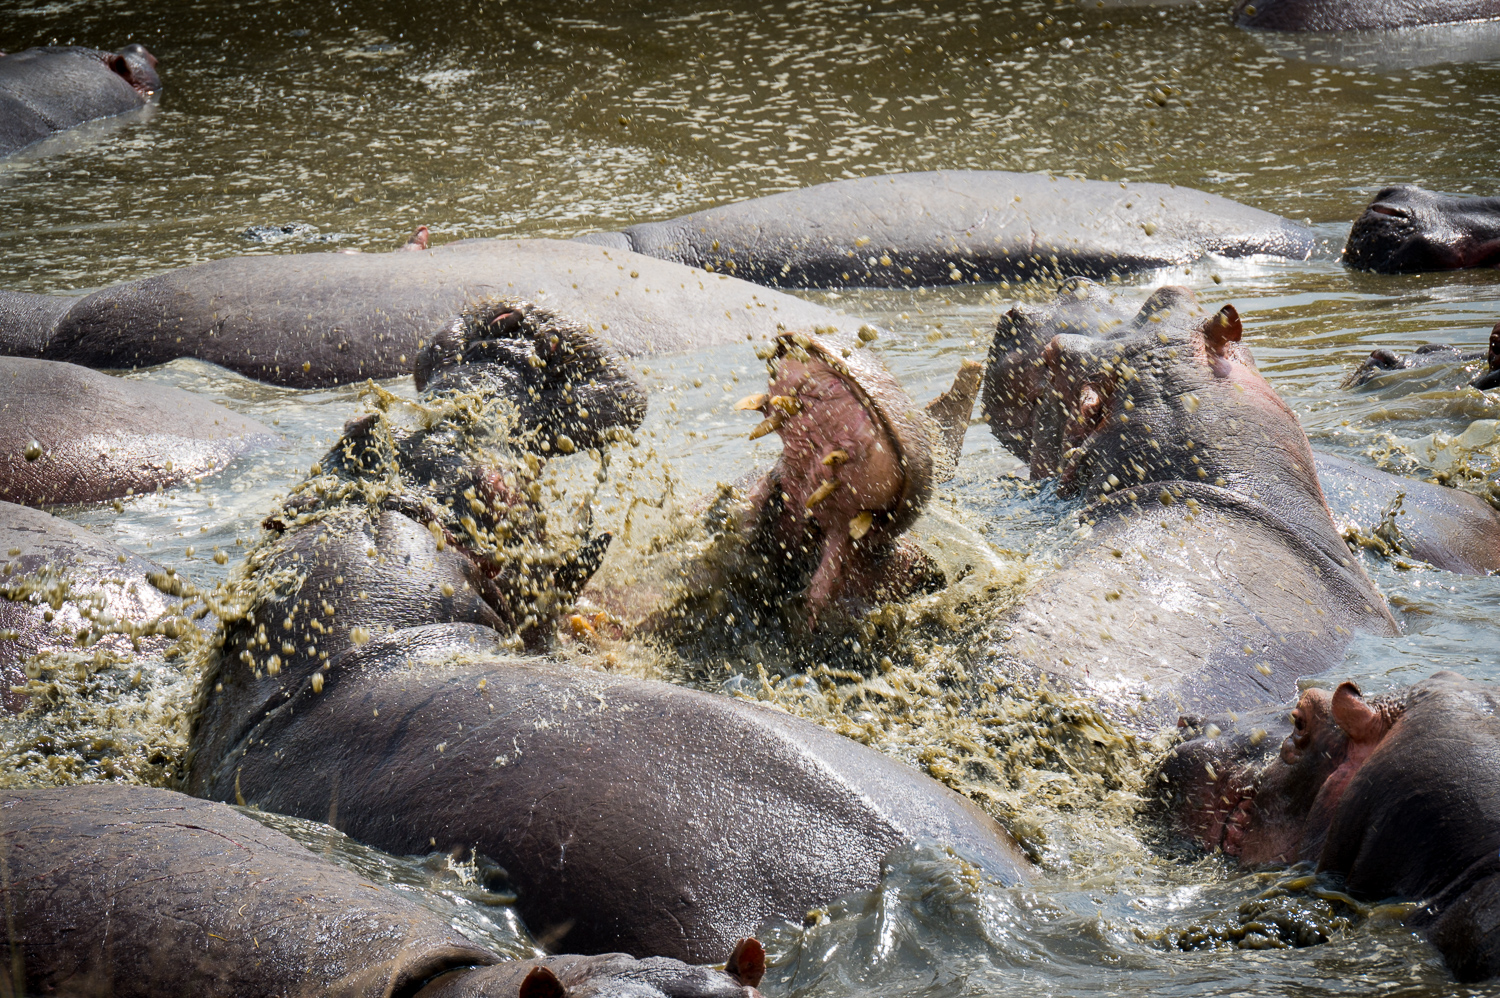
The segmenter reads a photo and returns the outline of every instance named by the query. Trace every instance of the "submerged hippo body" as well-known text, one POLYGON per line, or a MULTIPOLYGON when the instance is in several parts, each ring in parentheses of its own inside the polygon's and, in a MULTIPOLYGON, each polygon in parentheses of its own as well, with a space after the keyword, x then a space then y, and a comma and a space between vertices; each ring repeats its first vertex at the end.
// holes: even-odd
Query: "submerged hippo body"
POLYGON ((0 292, 0 352, 114 369, 142 368, 190 355, 254 378, 293 387, 317 387, 408 374, 425 341, 446 319, 475 301, 498 295, 525 295, 576 316, 629 356, 678 351, 773 336, 779 327, 826 325, 853 329, 858 323, 825 308, 733 279, 627 252, 552 240, 467 240, 425 250, 364 254, 320 253, 235 257, 194 265, 74 298, 0 292))
POLYGON ((278 435, 260 423, 178 389, 107 376, 76 365, 19 358, 0 358, 0 500, 31 505, 49 505, 98 501, 147 492, 216 471, 242 452, 279 443, 278 435))
POLYGON ((31 508, 0 502, 0 553, 4 553, 0 626, 12 635, 0 644, 0 706, 11 713, 25 708, 29 699, 14 688, 25 685, 24 661, 40 652, 74 650, 131 651, 133 636, 146 651, 161 650, 175 631, 173 608, 179 604, 149 580, 169 578, 161 568, 72 523, 31 508))
POLYGON ((119 114, 144 106, 160 88, 155 57, 139 44, 131 44, 114 53, 80 47, 39 47, 0 56, 0 156, 9 155, 50 135, 90 120, 119 114))
POLYGON ((1052 309, 1015 309, 1000 322, 989 359, 983 402, 992 432, 1031 465, 1032 478, 1057 478, 1059 495, 1085 498, 1080 531, 1061 568, 1046 577, 1002 621, 1007 635, 988 649, 991 676, 1049 674, 1100 695, 1112 711, 1156 723, 1174 719, 1182 709, 1237 709, 1284 700, 1299 677, 1336 664, 1354 632, 1396 633, 1384 601, 1347 549, 1323 501, 1310 448, 1296 418, 1261 377, 1240 341, 1241 323, 1231 306, 1206 317, 1186 289, 1160 288, 1133 317, 1098 286, 1078 283, 1052 309))
MULTIPOLYGON (((951 845, 1009 883, 1027 866, 1006 832, 971 804, 917 772, 812 724, 754 704, 658 682, 620 678, 517 652, 547 646, 556 614, 592 573, 607 538, 581 539, 571 551, 540 515, 535 496, 542 455, 599 446, 613 428, 640 422, 645 401, 612 357, 580 326, 527 303, 501 302, 467 314, 440 334, 416 366, 426 405, 454 404, 448 417, 407 431, 384 420, 356 420, 321 464, 322 472, 267 521, 278 533, 249 558, 249 577, 265 588, 224 634, 223 651, 205 679, 193 731, 190 788, 199 794, 327 821, 374 846, 400 851, 432 842, 479 849, 505 865, 517 885, 523 918, 570 949, 713 959, 768 918, 791 918, 878 881, 882 857, 897 844, 930 838, 951 845)), ((828 500, 844 539, 861 505, 873 506, 859 540, 877 541, 887 519, 905 515, 900 476, 894 490, 867 493, 850 478, 846 500, 828 500)), ((813 417, 818 404, 842 413, 852 386, 876 384, 872 379, 833 375, 833 364, 817 367, 815 385, 836 394, 826 403, 812 391, 764 405, 813 417)), ((859 563, 860 543, 825 547, 859 563)))
POLYGON ((1075 275, 1099 278, 1183 264, 1208 254, 1237 257, 1261 254, 1305 260, 1316 248, 1312 231, 1271 214, 1202 191, 1145 183, 1127 185, 996 171, 937 171, 838 181, 709 209, 676 219, 635 225, 620 232, 588 234, 577 239, 729 273, 753 282, 786 287, 909 287, 1075 275))
MULTIPOLYGON (((118 785, 0 791, 0 846, 7 875, 0 890, 13 921, 4 947, 8 966, 24 972, 24 993, 153 998, 160 995, 199 994, 251 998, 271 994, 362 998, 468 996, 492 998, 563 998, 567 994, 645 998, 752 998, 759 975, 747 965, 744 977, 660 959, 556 957, 508 962, 464 937, 441 918, 394 891, 375 886, 229 807, 162 790, 118 785)), ((733 956, 761 951, 752 941, 733 956)))
POLYGON ((1175 748, 1163 763, 1161 783, 1175 828, 1206 848, 1219 849, 1249 865, 1311 861, 1324 871, 1340 875, 1349 893, 1362 900, 1421 900, 1407 923, 1434 942, 1459 980, 1474 981, 1500 976, 1500 711, 1500 690, 1446 671, 1413 686, 1367 701, 1353 684, 1305 691, 1289 719, 1286 709, 1262 716, 1220 717, 1189 723, 1190 738, 1175 748))
POLYGON ((1275 31, 1307 32, 1407 28, 1428 25, 1500 18, 1500 0, 1237 0, 1233 16, 1238 26, 1275 31))
POLYGON ((1384 188, 1354 223, 1342 254, 1346 264, 1357 269, 1387 273, 1412 273, 1500 266, 1500 198, 1444 196, 1408 184, 1384 188))
POLYGON ((1340 458, 1318 453, 1315 457, 1320 483, 1337 523, 1355 528, 1365 543, 1384 554, 1404 556, 1425 562, 1436 568, 1461 574, 1482 575, 1500 572, 1500 511, 1473 493, 1390 474, 1340 458))

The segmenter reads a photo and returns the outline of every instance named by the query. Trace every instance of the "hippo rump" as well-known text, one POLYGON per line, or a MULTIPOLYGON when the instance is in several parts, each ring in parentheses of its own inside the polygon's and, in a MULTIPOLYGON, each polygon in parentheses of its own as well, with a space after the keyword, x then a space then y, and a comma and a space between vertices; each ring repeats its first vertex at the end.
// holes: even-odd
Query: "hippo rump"
POLYGON ((30 505, 52 505, 100 501, 151 491, 217 471, 243 452, 279 444, 279 436, 260 423, 178 389, 108 376, 73 364, 18 358, 0 358, 0 500, 30 505))
POLYGON ((225 806, 165 790, 123 786, 0 790, 0 849, 7 875, 0 887, 9 921, 6 955, 16 993, 155 998, 162 995, 195 994, 253 998, 269 994, 427 998, 563 998, 568 995, 622 998, 754 998, 765 953, 753 939, 741 941, 722 971, 671 960, 565 956, 509 961, 467 939, 443 919, 395 891, 376 886, 314 854, 289 838, 225 806))
POLYGON ((162 87, 155 70, 157 59, 140 44, 130 44, 114 53, 81 47, 39 47, 9 54, 0 53, 0 156, 9 155, 50 135, 94 119, 117 115, 145 105, 162 87))
POLYGON ((0 707, 10 714, 25 709, 30 702, 24 691, 27 659, 44 652, 127 653, 135 649, 160 653, 183 632, 185 603, 173 596, 181 590, 174 573, 129 552, 77 525, 32 508, 0 502, 0 618, 0 707))
MULTIPOLYGON (((1386 273, 1411 273, 1493 267, 1500 266, 1500 198, 1446 196, 1409 185, 1397 185, 1380 190, 1373 201, 1354 222, 1343 251, 1343 262, 1356 269, 1386 273)), ((1500 17, 1500 3, 1490 5, 1500 17)))
POLYGON ((1302 260, 1316 248, 1311 229, 1206 192, 1151 183, 1120 184, 997 171, 936 171, 842 180, 708 209, 675 219, 634 225, 622 231, 583 235, 575 240, 640 253, 734 275, 756 283, 788 287, 910 287, 1077 275, 1099 278, 1185 264, 1208 254, 1237 257, 1261 254, 1302 260))
POLYGON ((1286 32, 1306 32, 1392 29, 1500 18, 1500 0, 1237 0, 1232 16, 1240 27, 1286 32))
POLYGON ((74 298, 0 291, 0 354, 71 362, 94 368, 132 369, 195 356, 252 378, 291 387, 312 388, 408 374, 433 330, 474 301, 500 295, 531 296, 587 323, 628 356, 680 351, 774 336, 778 329, 823 326, 852 329, 860 324, 832 310, 731 278, 629 252, 555 240, 465 240, 434 248, 369 254, 317 253, 234 257, 193 265, 74 298))
POLYGON ((1020 676, 1047 675, 1088 690, 1113 714, 1156 724, 1173 721, 1181 710, 1234 710, 1281 701, 1295 689, 1296 678, 1336 665, 1356 630, 1390 635, 1397 630, 1384 601, 1348 550, 1326 507, 1310 448, 1296 418, 1257 372, 1232 305, 1208 316, 1185 288, 1158 288, 1135 316, 1098 286, 1078 281, 1050 309, 1015 308, 997 324, 981 399, 992 433, 1029 464, 1033 479, 1056 479, 1058 495, 1083 499, 1078 537, 1061 564, 998 622, 1002 636, 987 648, 980 675, 999 685, 1020 676))
POLYGON ((1249 867, 1305 861, 1342 878, 1345 890, 1360 900, 1400 899, 1420 902, 1406 921, 1436 945, 1459 981, 1478 981, 1500 975, 1500 701, 1500 689, 1445 671, 1413 686, 1367 700, 1353 683, 1305 690, 1293 711, 1183 719, 1188 738, 1172 750, 1161 766, 1162 803, 1175 830, 1208 850, 1218 849, 1249 867))
MULTIPOLYGON (((613 356, 586 329, 543 308, 512 300, 477 306, 441 332, 416 364, 426 416, 410 429, 381 413, 352 422, 311 479, 267 521, 273 533, 249 558, 241 583, 252 594, 204 678, 192 730, 189 787, 195 794, 321 820, 381 849, 478 848, 510 871, 526 922, 571 949, 714 959, 767 919, 790 918, 876 883, 887 851, 916 839, 944 842, 1008 884, 1026 875, 1027 864, 1006 832, 971 803, 910 768, 811 723, 751 702, 598 671, 548 657, 557 617, 594 570, 609 537, 569 537, 548 523, 538 504, 540 471, 548 457, 594 447, 642 418, 645 401, 613 356)), ((806 441, 777 473, 787 486, 747 521, 781 533, 780 553, 826 573, 822 607, 846 598, 889 553, 892 532, 925 492, 930 458, 914 425, 889 431, 899 402, 855 344, 825 352, 815 337, 787 334, 773 394, 759 401, 786 440, 798 425, 843 422, 851 432, 806 441), (819 488, 833 538, 820 538, 817 517, 776 515, 786 502, 802 508, 819 488), (894 451, 893 433, 908 433, 905 451, 867 484, 860 461, 894 451), (793 485, 815 475, 844 483, 839 488, 793 485), (841 444, 847 460, 824 463, 825 444, 841 444)))

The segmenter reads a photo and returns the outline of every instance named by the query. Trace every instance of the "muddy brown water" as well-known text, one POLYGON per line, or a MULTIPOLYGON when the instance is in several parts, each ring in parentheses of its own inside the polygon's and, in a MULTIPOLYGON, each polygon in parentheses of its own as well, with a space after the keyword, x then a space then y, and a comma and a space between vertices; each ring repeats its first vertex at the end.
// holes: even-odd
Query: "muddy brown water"
MULTIPOLYGON (((139 40, 161 58, 161 104, 66 134, 0 163, 0 287, 40 292, 75 292, 233 253, 389 249, 424 222, 438 241, 471 236, 571 236, 837 178, 931 168, 1010 169, 1195 186, 1318 225, 1331 250, 1304 264, 1212 260, 1125 283, 1128 297, 1170 280, 1241 309, 1250 346, 1317 446, 1416 474, 1450 473, 1474 489, 1500 466, 1500 400, 1432 376, 1416 392, 1339 390, 1341 376, 1372 348, 1434 341, 1479 346, 1500 314, 1495 271, 1389 278, 1345 272, 1334 256, 1349 221, 1380 185, 1409 181, 1452 193, 1500 194, 1500 28, 1490 25, 1315 39, 1256 36, 1230 27, 1225 3, 684 3, 317 3, 0 3, 0 50, 57 42, 112 47, 139 40), (244 238, 251 225, 301 226, 274 244, 244 238)), ((1500 994, 1500 987, 1454 988, 1434 951, 1400 927, 1398 908, 1353 908, 1291 874, 1241 875, 1214 858, 1182 858, 1151 849, 1149 829, 1130 818, 1133 787, 1042 769, 1021 780, 1003 807, 1053 874, 1039 886, 1006 891, 932 847, 893 856, 881 889, 764 933, 779 963, 766 982, 773 995, 1500 994), (1298 935, 1330 941, 1305 948, 1251 948, 1298 935)), ((197 484, 124 504, 58 511, 210 586, 230 573, 270 503, 300 478, 362 404, 357 388, 301 393, 260 385, 190 360, 124 375, 188 388, 279 428, 288 446, 246 458, 197 484)), ((619 531, 629 511, 649 534, 652 501, 701 493, 774 459, 774 438, 745 442, 746 420, 729 407, 764 375, 748 347, 642 362, 653 396, 647 431, 595 497, 595 520, 619 531)), ((151 778, 162 769, 132 762, 176 746, 192 667, 148 661, 61 685, 62 705, 1 732, 12 779, 151 778)), ((1445 669, 1500 679, 1500 582, 1366 560, 1406 633, 1356 641, 1342 665, 1308 683, 1357 678, 1373 691, 1445 669)), ((1065 507, 1019 482, 1025 470, 974 427, 959 477, 943 489, 922 531, 998 575, 1045 568, 1065 507)), ((931 396, 964 357, 982 356, 988 328, 1020 291, 981 287, 807 295, 886 325, 880 351, 919 400, 931 396)), ((531 945, 519 923, 443 861, 383 857, 311 825, 283 824, 313 847, 418 894, 490 943, 520 954, 531 945)), ((695 662, 695 682, 732 681, 729 661, 695 662)), ((564 507, 586 494, 587 472, 561 472, 564 507)), ((882 746, 922 765, 922 746, 893 737, 882 746)), ((630 543, 609 570, 628 577, 630 543)))

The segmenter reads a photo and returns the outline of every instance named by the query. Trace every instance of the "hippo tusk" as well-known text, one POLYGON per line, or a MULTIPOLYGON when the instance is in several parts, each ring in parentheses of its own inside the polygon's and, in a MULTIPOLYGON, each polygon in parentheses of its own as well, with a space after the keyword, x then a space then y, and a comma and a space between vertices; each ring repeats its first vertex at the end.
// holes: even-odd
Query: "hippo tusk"
POLYGON ((743 398, 735 404, 734 410, 756 410, 764 412, 771 397, 765 393, 754 393, 743 398))
POLYGON ((852 540, 858 541, 868 534, 873 524, 873 514, 869 511, 863 511, 849 521, 849 534, 852 540))
POLYGON ((789 416, 796 416, 801 410, 801 404, 796 398, 784 395, 778 395, 770 398, 769 403, 782 411, 789 416))
POLYGON ((836 468, 842 465, 848 461, 849 455, 847 451, 843 449, 835 449, 827 454, 822 460, 822 465, 832 468, 836 468))
POLYGON ((806 508, 811 509, 821 503, 838 490, 842 483, 837 480, 827 480, 809 496, 806 502, 806 508))
POLYGON ((779 410, 775 410, 765 419, 750 431, 749 440, 755 440, 772 432, 778 431, 787 417, 785 413, 779 410))

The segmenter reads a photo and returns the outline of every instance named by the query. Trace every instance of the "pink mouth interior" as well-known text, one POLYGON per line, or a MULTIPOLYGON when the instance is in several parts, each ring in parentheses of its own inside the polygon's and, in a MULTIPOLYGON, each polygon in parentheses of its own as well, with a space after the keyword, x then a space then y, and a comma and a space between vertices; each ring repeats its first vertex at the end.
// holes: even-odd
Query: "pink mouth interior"
POLYGON ((878 515, 896 509, 904 493, 905 477, 895 439, 855 385, 827 362, 810 355, 805 359, 782 356, 769 386, 770 397, 794 400, 790 406, 767 402, 765 410, 773 420, 782 414, 777 431, 784 445, 778 469, 766 478, 754 499, 757 505, 770 498, 769 489, 779 487, 784 510, 778 530, 789 550, 806 542, 808 519, 816 523, 822 535, 822 548, 806 599, 813 618, 860 569, 851 562, 863 546, 860 541, 878 515), (807 506, 821 492, 823 497, 811 507, 807 506))

